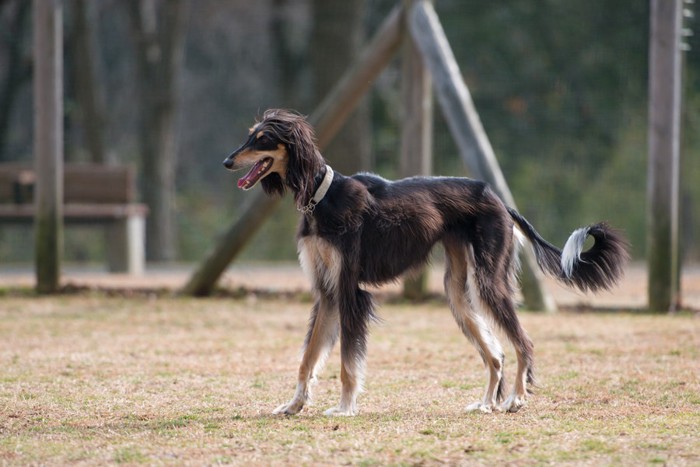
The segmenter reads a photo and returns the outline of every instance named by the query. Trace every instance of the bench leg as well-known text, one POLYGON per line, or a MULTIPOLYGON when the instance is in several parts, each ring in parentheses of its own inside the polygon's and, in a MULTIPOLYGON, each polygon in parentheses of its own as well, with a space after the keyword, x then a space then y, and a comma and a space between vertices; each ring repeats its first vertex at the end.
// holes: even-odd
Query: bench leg
POLYGON ((130 216, 125 219, 116 221, 107 227, 107 245, 108 267, 110 272, 124 272, 135 275, 143 274, 145 267, 145 218, 142 216, 130 216))

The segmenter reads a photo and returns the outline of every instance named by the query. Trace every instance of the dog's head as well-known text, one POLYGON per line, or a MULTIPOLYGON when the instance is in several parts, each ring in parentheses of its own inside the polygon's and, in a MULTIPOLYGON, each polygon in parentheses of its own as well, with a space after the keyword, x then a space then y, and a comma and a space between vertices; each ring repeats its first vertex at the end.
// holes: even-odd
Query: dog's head
POLYGON ((238 188, 248 191, 260 181, 266 193, 270 194, 274 193, 283 194, 288 186, 293 191, 297 203, 305 203, 313 194, 308 192, 314 189, 314 179, 325 163, 316 147, 313 129, 302 115, 287 110, 271 109, 264 113, 262 119, 251 128, 245 142, 224 160, 224 167, 233 171, 249 168, 248 172, 238 180, 238 188))

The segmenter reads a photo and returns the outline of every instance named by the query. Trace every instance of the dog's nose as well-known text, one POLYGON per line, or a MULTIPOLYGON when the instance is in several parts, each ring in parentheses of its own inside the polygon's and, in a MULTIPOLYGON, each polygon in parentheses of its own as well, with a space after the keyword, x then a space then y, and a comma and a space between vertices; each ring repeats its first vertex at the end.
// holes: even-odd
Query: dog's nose
POLYGON ((223 161, 224 168, 231 169, 233 166, 233 161, 229 158, 228 158, 223 161))

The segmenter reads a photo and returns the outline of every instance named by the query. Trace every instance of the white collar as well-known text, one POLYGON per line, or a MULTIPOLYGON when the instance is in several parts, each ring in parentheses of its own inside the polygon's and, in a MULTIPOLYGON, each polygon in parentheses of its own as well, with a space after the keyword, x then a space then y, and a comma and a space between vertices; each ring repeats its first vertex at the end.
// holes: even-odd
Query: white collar
POLYGON ((305 214, 310 214, 314 211, 315 207, 325 196, 332 183, 333 179, 334 173, 332 169, 329 165, 326 165, 326 172, 322 181, 320 185, 316 191, 314 195, 307 205, 297 208, 301 212, 305 214))

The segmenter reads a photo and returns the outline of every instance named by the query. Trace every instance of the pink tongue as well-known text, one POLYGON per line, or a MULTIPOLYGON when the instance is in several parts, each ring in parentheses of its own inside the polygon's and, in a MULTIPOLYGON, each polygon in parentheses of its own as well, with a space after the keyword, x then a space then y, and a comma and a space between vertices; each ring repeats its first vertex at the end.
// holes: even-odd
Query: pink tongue
POLYGON ((246 177, 242 177, 244 178, 239 179, 237 183, 237 187, 240 189, 242 189, 246 186, 247 182, 246 177))
POLYGON ((247 174, 238 180, 237 185, 239 189, 246 189, 252 187, 258 180, 257 175, 258 177, 258 171, 264 160, 262 160, 255 163, 251 168, 247 174))

